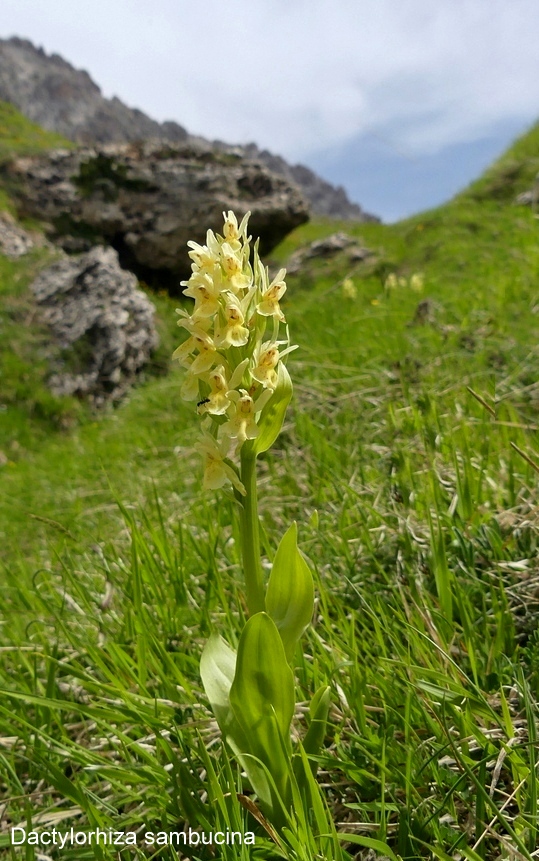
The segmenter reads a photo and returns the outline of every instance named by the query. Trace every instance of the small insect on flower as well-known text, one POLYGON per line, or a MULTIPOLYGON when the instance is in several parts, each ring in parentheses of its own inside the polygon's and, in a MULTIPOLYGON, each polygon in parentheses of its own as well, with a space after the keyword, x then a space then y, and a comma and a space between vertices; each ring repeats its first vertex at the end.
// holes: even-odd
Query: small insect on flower
POLYGON ((211 397, 206 397, 197 402, 197 413, 199 416, 205 414, 208 408, 207 405, 211 403, 211 397))

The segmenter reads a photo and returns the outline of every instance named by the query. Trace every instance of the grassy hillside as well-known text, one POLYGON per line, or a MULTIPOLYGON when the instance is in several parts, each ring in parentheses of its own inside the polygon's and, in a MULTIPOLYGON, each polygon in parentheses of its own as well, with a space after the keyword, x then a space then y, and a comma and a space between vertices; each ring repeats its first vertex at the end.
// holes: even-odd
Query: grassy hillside
MULTIPOLYGON (((267 554, 270 558, 285 527, 296 518, 302 548, 316 569, 319 604, 305 654, 297 657, 298 700, 307 700, 323 679, 332 685, 331 729, 320 764, 320 777, 338 830, 356 834, 359 844, 344 842, 350 858, 373 839, 403 858, 532 858, 537 845, 539 642, 537 490, 539 455, 539 229, 535 211, 513 204, 515 195, 530 188, 539 167, 539 128, 534 128, 475 184, 445 206, 392 226, 312 223, 295 231, 274 254, 275 266, 308 241, 345 229, 374 253, 362 264, 341 257, 311 261, 289 282, 284 308, 297 349, 288 365, 295 387, 293 406, 277 446, 261 460, 261 502, 267 554)), ((46 365, 39 357, 40 332, 28 321, 26 284, 44 258, 40 255, 14 263, 3 262, 4 365, 0 523, 4 600, 0 673, 0 799, 10 800, 0 828, 0 845, 9 845, 7 826, 28 820, 113 828, 174 827, 187 817, 193 826, 230 827, 248 816, 235 800, 239 777, 223 755, 210 755, 217 739, 197 673, 201 646, 214 624, 234 642, 236 616, 221 612, 223 594, 232 596, 236 615, 243 616, 234 503, 201 491, 199 461, 191 452, 198 419, 179 396, 181 372, 146 379, 118 408, 99 416, 71 403, 66 422, 58 403, 47 412, 46 365)), ((275 847, 262 829, 256 855, 224 847, 222 858, 321 858, 300 834, 275 847)), ((159 295, 158 306, 165 352, 177 339, 173 301, 159 295)), ((64 849, 61 858, 116 857, 112 850, 64 849)), ((177 857, 165 847, 158 857, 177 857)))
POLYGON ((0 160, 4 161, 11 158, 15 155, 20 156, 29 156, 56 147, 73 147, 73 143, 60 135, 43 129, 26 118, 11 104, 0 101, 0 160))
MULTIPOLYGON (((55 147, 73 147, 73 143, 59 135, 45 130, 28 120, 12 104, 0 101, 0 164, 14 157, 30 156, 55 147)), ((0 189, 0 209, 11 209, 9 199, 4 189, 0 189)))

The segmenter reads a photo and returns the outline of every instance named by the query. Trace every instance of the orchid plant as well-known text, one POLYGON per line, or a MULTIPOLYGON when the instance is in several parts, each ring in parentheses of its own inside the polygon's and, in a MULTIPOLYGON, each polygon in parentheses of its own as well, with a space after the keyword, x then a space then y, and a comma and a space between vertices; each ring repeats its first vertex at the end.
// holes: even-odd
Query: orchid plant
POLYGON ((310 708, 310 724, 302 744, 292 745, 291 728, 295 707, 294 658, 299 640, 311 620, 314 603, 313 577, 306 561, 297 546, 297 525, 292 523, 277 548, 267 584, 264 579, 260 547, 256 471, 257 456, 271 447, 281 430, 293 389, 285 360, 296 347, 290 344, 288 329, 280 304, 286 289, 284 268, 272 280, 259 258, 257 242, 252 255, 247 213, 239 225, 233 212, 224 213, 223 235, 208 231, 205 245, 189 242, 192 271, 183 293, 195 301, 191 313, 178 308, 179 324, 189 335, 173 354, 186 371, 181 391, 183 398, 194 403, 201 420, 201 437, 195 447, 204 459, 204 488, 214 490, 231 486, 239 508, 242 558, 248 619, 240 635, 237 653, 216 633, 205 646, 201 660, 202 682, 223 736, 245 772, 264 814, 278 827, 290 822, 290 814, 313 789, 314 759, 324 739, 329 707, 329 689, 325 685, 315 693, 310 708))

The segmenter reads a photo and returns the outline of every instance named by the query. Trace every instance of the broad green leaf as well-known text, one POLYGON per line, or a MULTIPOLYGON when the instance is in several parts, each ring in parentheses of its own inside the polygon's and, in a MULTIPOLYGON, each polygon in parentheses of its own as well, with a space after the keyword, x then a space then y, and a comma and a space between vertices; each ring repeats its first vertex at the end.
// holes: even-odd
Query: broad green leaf
POLYGON ((290 782, 288 778, 288 766, 284 769, 285 760, 281 762, 278 758, 272 762, 272 768, 255 756, 248 753, 237 753, 237 758, 246 774, 252 789, 258 797, 258 801, 262 810, 270 819, 273 824, 280 827, 286 820, 286 812, 290 804, 290 782))
POLYGON ((257 734, 271 715, 275 716, 277 728, 283 739, 289 739, 290 726, 294 710, 295 696, 293 674, 288 664, 281 639, 275 623, 265 612, 254 614, 246 623, 239 642, 235 676, 230 691, 230 704, 238 721, 246 732, 257 734))
POLYGON ((295 521, 282 538, 276 553, 267 589, 266 600, 266 607, 280 634, 288 661, 293 659, 297 643, 312 617, 314 605, 314 587, 311 572, 297 545, 297 526, 295 521))
POLYGON ((264 810, 280 822, 289 799, 289 786, 290 758, 286 746, 294 705, 294 688, 292 674, 287 664, 280 638, 274 625, 266 614, 257 614, 264 616, 266 624, 249 620, 242 635, 238 656, 220 636, 212 636, 203 650, 200 667, 203 685, 223 735, 241 764, 264 810), (283 674, 278 672, 272 676, 271 668, 279 659, 290 677, 283 683, 283 674), (266 654, 265 660, 260 659, 262 674, 257 674, 257 654, 260 649, 266 654), (249 691, 247 697, 239 677, 249 691), (253 682, 253 677, 258 675, 257 681, 253 682))
POLYGON ((218 723, 223 733, 227 733, 232 717, 229 696, 234 677, 236 665, 236 654, 228 645, 223 638, 218 635, 212 635, 203 650, 200 663, 200 671, 203 685, 207 696, 218 723))
POLYGON ((283 424, 287 408, 292 396, 293 387, 289 374, 282 360, 277 366, 278 380, 276 388, 271 398, 262 410, 257 423, 260 430, 259 434, 254 440, 244 443, 247 451, 257 455, 267 450, 272 446, 280 432, 283 424))
MULTIPOLYGON (((267 770, 271 776, 274 786, 268 785, 271 796, 269 803, 261 796, 269 812, 280 817, 282 805, 287 809, 291 790, 290 726, 293 714, 295 697, 293 674, 288 664, 279 633, 273 621, 264 611, 251 617, 245 625, 239 643, 235 677, 230 692, 230 704, 235 719, 241 730, 243 751, 259 761, 267 770)), ((249 764, 249 758, 238 756, 255 788, 255 781, 260 784, 262 775, 254 760, 249 764)))

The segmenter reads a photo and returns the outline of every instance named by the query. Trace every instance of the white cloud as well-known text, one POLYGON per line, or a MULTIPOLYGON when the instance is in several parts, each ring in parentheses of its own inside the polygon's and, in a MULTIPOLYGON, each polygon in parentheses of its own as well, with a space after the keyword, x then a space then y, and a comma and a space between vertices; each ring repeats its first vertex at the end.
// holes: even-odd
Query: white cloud
POLYGON ((435 151, 443 145, 482 136, 505 119, 533 120, 539 111, 539 54, 537 50, 538 0, 308 0, 208 0, 202 5, 182 0, 97 0, 85 5, 66 0, 3 0, 0 15, 0 33, 26 36, 89 71, 108 97, 114 94, 158 119, 176 119, 192 132, 233 142, 254 141, 290 158, 306 158, 313 152, 343 143, 363 133, 376 133, 415 153, 435 151))

